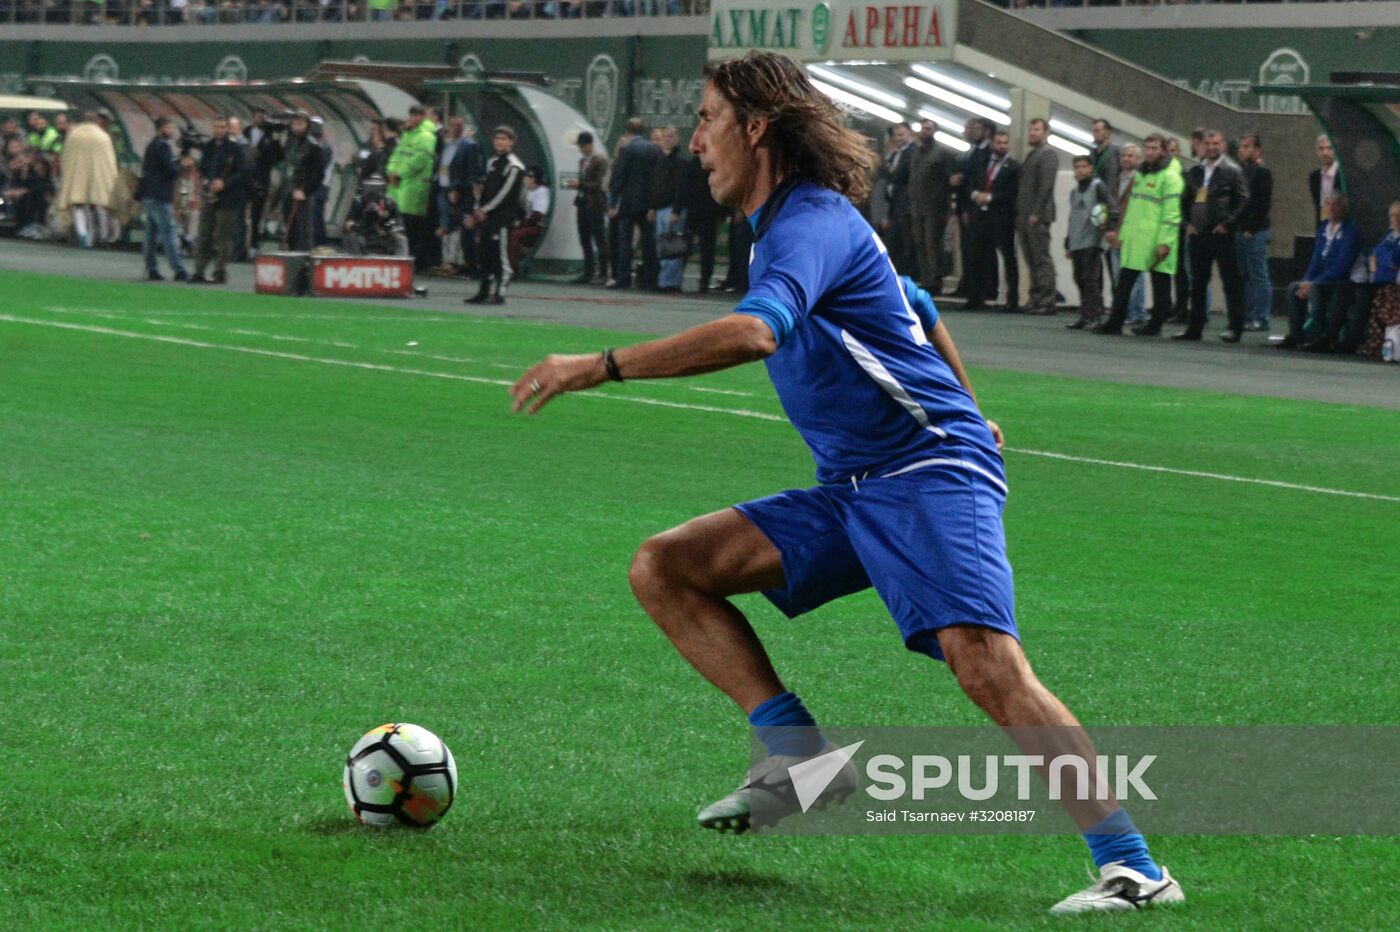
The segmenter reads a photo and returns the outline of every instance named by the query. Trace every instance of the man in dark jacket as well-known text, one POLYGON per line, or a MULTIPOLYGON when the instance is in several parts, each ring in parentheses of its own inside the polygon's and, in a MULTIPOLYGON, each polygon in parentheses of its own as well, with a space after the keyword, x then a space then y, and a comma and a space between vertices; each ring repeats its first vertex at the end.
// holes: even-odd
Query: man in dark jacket
POLYGON ((894 147, 886 156, 887 179, 885 193, 888 206, 888 216, 885 237, 890 257, 898 273, 918 279, 920 274, 913 236, 913 210, 910 194, 911 171, 916 146, 907 126, 901 123, 889 127, 894 147))
POLYGON ((181 171, 181 166, 191 164, 190 160, 183 158, 177 160, 173 144, 180 134, 178 128, 168 117, 159 117, 155 123, 156 135, 144 152, 142 175, 136 197, 142 203, 146 225, 143 247, 143 256, 148 278, 154 281, 164 280, 158 269, 156 255, 157 243, 163 249, 176 281, 186 281, 189 277, 181 259, 176 233, 173 211, 174 184, 181 171))
POLYGON ((994 132, 990 153, 978 176, 972 180, 969 208, 969 231, 972 238, 972 268, 964 271, 972 278, 966 310, 978 310, 995 301, 999 290, 997 254, 1002 256, 1007 286, 1007 308, 1015 308, 1019 299, 1019 271, 1015 255, 1016 198, 1020 165, 1009 155, 1010 141, 1007 132, 994 132))
POLYGON ((578 134, 577 145, 580 155, 578 178, 567 181, 565 186, 576 191, 575 204, 577 229, 584 257, 584 271, 576 281, 580 283, 590 283, 596 279, 606 282, 609 267, 606 229, 607 195, 605 189, 609 163, 605 155, 597 151, 593 134, 585 131, 578 134))
POLYGON ((1212 263, 1218 265, 1225 292, 1228 316, 1228 329, 1219 335, 1225 342, 1239 342, 1244 326, 1243 290, 1235 244, 1235 236, 1240 216, 1249 201, 1241 168, 1224 154, 1225 140, 1220 130, 1209 130, 1204 137, 1204 158, 1187 173, 1183 198, 1190 264, 1191 300, 1187 329, 1172 339, 1201 340, 1206 321, 1206 293, 1210 280, 1212 263))
POLYGON ((963 136, 971 147, 958 158, 955 172, 949 180, 955 196, 955 208, 958 217, 961 272, 960 279, 955 295, 971 300, 977 277, 974 267, 974 241, 972 196, 990 157, 994 125, 981 118, 972 118, 965 122, 963 136))
POLYGON ((919 273, 918 280, 921 286, 934 296, 941 295, 943 283, 944 236, 950 209, 950 177, 956 167, 952 151, 934 140, 935 124, 926 118, 921 124, 918 140, 911 160, 909 186, 913 240, 919 273))
MULTIPOLYGON (((645 126, 640 117, 631 117, 625 127, 626 141, 621 147, 613 166, 609 190, 609 215, 617 221, 617 232, 613 256, 614 280, 609 287, 627 288, 632 286, 633 236, 639 236, 643 259, 643 270, 654 269, 656 265, 654 227, 646 218, 650 208, 651 182, 661 157, 661 150, 644 138, 645 126)), ((655 284, 643 280, 643 285, 655 284)))
MULTIPOLYGON (((1094 175, 1102 180, 1116 204, 1121 186, 1120 179, 1124 169, 1122 147, 1112 142, 1113 126, 1106 118, 1098 118, 1091 122, 1091 135, 1093 142, 1089 152, 1094 175)), ((1111 282, 1116 280, 1116 262, 1111 251, 1104 251, 1105 262, 1111 282)))
POLYGON ((465 303, 481 303, 504 304, 506 291, 513 275, 508 253, 510 226, 521 215, 521 195, 525 170, 524 164, 513 152, 516 135, 513 128, 500 126, 493 131, 492 143, 495 154, 488 164, 476 209, 467 222, 480 232, 479 247, 479 264, 480 284, 478 293, 473 297, 465 299, 465 303), (491 290, 494 279, 496 291, 491 290))
POLYGON ((1273 299, 1273 289, 1268 263, 1271 234, 1271 216, 1273 181, 1270 169, 1263 164, 1261 139, 1257 133, 1249 133, 1241 137, 1239 153, 1249 198, 1239 218, 1237 248, 1243 281, 1245 310, 1245 330, 1266 331, 1270 329, 1273 299))
POLYGON ((465 262, 461 243, 462 223, 465 210, 472 204, 473 186, 479 182, 485 172, 480 147, 466 131, 464 117, 457 116, 449 119, 441 135, 434 175, 434 198, 437 215, 436 235, 441 242, 443 272, 453 272, 465 262))
MULTIPOLYGON (((661 130, 661 146, 662 154, 652 178, 651 191, 651 206, 646 217, 653 226, 658 245, 667 234, 677 234, 676 243, 683 244, 686 218, 680 203, 680 182, 683 165, 679 144, 679 135, 676 127, 668 126, 661 130)), ((663 263, 658 252, 655 268, 644 268, 644 286, 679 292, 686 255, 670 256, 663 263)))
POLYGON ((259 123, 255 112, 255 124, 247 128, 244 133, 249 142, 251 166, 249 200, 249 237, 251 250, 258 250, 263 236, 263 219, 272 184, 272 172, 282 163, 285 152, 280 138, 281 128, 272 128, 265 122, 259 123))
POLYGON ((223 117, 215 117, 211 127, 212 140, 202 153, 199 165, 201 184, 201 198, 195 254, 195 269, 192 284, 225 283, 227 264, 232 255, 242 212, 246 204, 248 172, 242 148, 229 134, 228 120, 223 117), (212 253, 217 257, 212 281, 204 276, 212 253))
POLYGON ((691 248, 698 248, 700 268, 699 293, 708 293, 716 262, 717 228, 726 211, 714 199, 708 184, 708 175, 697 157, 685 160, 681 174, 681 192, 682 206, 686 216, 685 235, 691 248))
MULTIPOLYGON (((1049 131, 1048 120, 1038 117, 1028 121, 1028 149, 1019 174, 1016 196, 1016 225, 1023 255, 1027 263, 1031 282, 1029 291, 1028 312, 1035 315, 1052 315, 1056 313, 1056 274, 1050 251, 1050 228, 1056 217, 1054 197, 1059 164, 1056 152, 1048 144, 1049 131)), ((1007 296, 1008 309, 1014 309, 1020 296, 1013 292, 1007 296)))
POLYGON ((305 113, 297 113, 292 117, 282 167, 284 194, 282 203, 285 232, 285 248, 294 251, 309 251, 312 246, 312 199, 320 187, 324 169, 321 146, 309 136, 310 119, 305 113))

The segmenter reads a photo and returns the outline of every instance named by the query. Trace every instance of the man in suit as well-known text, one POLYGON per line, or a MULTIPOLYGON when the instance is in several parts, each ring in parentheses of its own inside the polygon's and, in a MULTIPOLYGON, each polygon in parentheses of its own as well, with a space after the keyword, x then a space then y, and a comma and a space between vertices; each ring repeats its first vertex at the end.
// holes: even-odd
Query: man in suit
POLYGON ((950 178, 956 166, 952 151, 938 143, 934 137, 934 122, 925 118, 921 123, 918 141, 913 153, 910 170, 909 191, 913 239, 919 272, 918 280, 922 287, 934 296, 941 294, 944 274, 944 236, 950 208, 950 178))
POLYGON ((993 130, 988 122, 979 118, 972 118, 965 123, 963 135, 970 147, 959 157, 955 171, 950 178, 950 185, 954 193, 954 206, 958 216, 961 276, 955 295, 970 299, 976 277, 973 267, 972 195, 975 181, 984 172, 989 155, 993 130))
MULTIPOLYGON (((1027 138, 1029 149, 1021 169, 1016 195, 1016 231, 1029 268, 1031 281, 1028 312, 1035 315, 1052 315, 1056 313, 1056 273, 1050 250, 1050 228, 1056 217, 1054 191, 1058 168, 1058 155, 1048 144, 1048 120, 1035 118, 1029 122, 1027 138)), ((1013 290, 1008 296, 1008 306, 1014 306, 1019 296, 1013 290)))
MULTIPOLYGON (((627 288, 632 286, 633 238, 638 237, 641 245, 644 269, 656 269, 654 226, 647 219, 651 194, 651 183, 661 157, 661 150, 645 138, 645 126, 641 117, 630 117, 625 126, 626 142, 621 146, 613 167, 609 189, 609 215, 617 221, 617 237, 614 246, 614 280, 608 287, 627 288)), ((654 282, 642 281, 644 287, 654 286, 654 282)))
POLYGON ((902 274, 918 277, 913 238, 912 207, 909 188, 913 155, 915 147, 908 127, 901 123, 890 126, 893 148, 886 158, 888 173, 886 196, 889 206, 887 225, 887 234, 889 253, 897 271, 902 274))
POLYGON ((1122 169, 1122 152, 1120 147, 1112 143, 1113 127, 1107 119, 1097 118, 1091 125, 1091 133, 1094 143, 1089 152, 1094 174, 1103 181, 1111 194, 1119 189, 1119 179, 1122 169))
POLYGON ((245 206, 248 172, 241 146, 230 137, 228 120, 221 116, 213 120, 211 126, 212 140, 202 151, 199 167, 201 182, 201 205, 195 254, 195 270, 190 282, 198 284, 227 282, 227 265, 232 255, 240 216, 245 206), (216 258, 213 279, 207 279, 204 274, 212 255, 216 258))
POLYGON ((999 289, 997 254, 1002 255, 1007 286, 1007 311, 1016 311, 1019 298, 1019 272, 1015 255, 1016 195, 1020 165, 1009 155, 1010 141, 1007 132, 997 131, 993 135, 985 167, 974 181, 969 208, 972 240, 972 284, 966 309, 979 310, 996 299, 999 289))
MULTIPOLYGON (((1093 141, 1089 154, 1093 168, 1094 175, 1103 181, 1114 201, 1115 208, 1120 208, 1118 193, 1123 186, 1120 181, 1123 170, 1122 148, 1112 142, 1113 125, 1106 119, 1101 117, 1092 121, 1090 130, 1093 141)), ((1117 268, 1112 250, 1106 250, 1104 254, 1110 277, 1110 283, 1116 280, 1117 268)), ((1126 188, 1131 190, 1131 181, 1126 188)))
POLYGON ((578 178, 566 181, 566 187, 575 191, 576 224, 584 257, 584 272, 575 282, 585 284, 597 280, 601 282, 608 278, 608 250, 606 232, 607 195, 604 187, 609 165, 607 157, 597 150, 593 135, 585 130, 579 134, 576 143, 580 153, 578 178))
POLYGON ((1309 173, 1309 189, 1314 209, 1314 214, 1321 223, 1329 220, 1325 207, 1328 195, 1342 192, 1342 179, 1334 145, 1327 133, 1317 136, 1316 147, 1320 167, 1309 173))
POLYGON ((442 272, 454 273, 465 264, 462 246, 462 222, 465 206, 471 202, 474 186, 485 173, 480 146, 465 133, 465 121, 463 117, 451 117, 444 128, 433 181, 437 219, 436 235, 441 241, 442 272))
POLYGON ((1224 154, 1225 139, 1219 130, 1207 130, 1204 140, 1204 158, 1187 173, 1184 200, 1187 205, 1184 218, 1188 237, 1191 287, 1190 313, 1186 330, 1172 337, 1179 340, 1200 340, 1206 323, 1205 298, 1213 263, 1219 267, 1226 297, 1229 328, 1220 335, 1225 342, 1239 343, 1244 326, 1243 284, 1239 269, 1235 238, 1238 222, 1249 198, 1241 168, 1224 154))

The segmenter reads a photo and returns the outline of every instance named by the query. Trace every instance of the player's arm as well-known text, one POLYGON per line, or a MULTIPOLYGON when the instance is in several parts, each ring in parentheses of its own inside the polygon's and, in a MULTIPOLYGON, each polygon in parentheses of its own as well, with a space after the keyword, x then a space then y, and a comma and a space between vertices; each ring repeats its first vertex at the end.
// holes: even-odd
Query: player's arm
MULTIPOLYGON (((943 358, 980 410, 980 404, 977 400, 969 378, 964 368, 952 339, 941 318, 927 335, 934 347, 943 358)), ((995 421, 988 418, 986 420, 999 449, 1004 448, 1004 437, 1001 429, 995 421)))
POLYGON ((615 372, 609 373, 604 353, 577 355, 551 355, 525 372, 512 387, 513 409, 518 412, 529 404, 529 414, 534 414, 557 394, 587 390, 609 380, 677 377, 711 372, 766 358, 778 348, 773 330, 760 318, 743 314, 731 314, 718 320, 700 325, 673 336, 614 350, 615 372))
MULTIPOLYGON (((980 409, 974 390, 947 327, 937 313, 930 294, 916 285, 906 276, 901 276, 901 283, 911 307, 923 323, 927 338, 980 409)), ((987 423, 1000 450, 1004 445, 1004 437, 998 424, 987 418, 987 423)))

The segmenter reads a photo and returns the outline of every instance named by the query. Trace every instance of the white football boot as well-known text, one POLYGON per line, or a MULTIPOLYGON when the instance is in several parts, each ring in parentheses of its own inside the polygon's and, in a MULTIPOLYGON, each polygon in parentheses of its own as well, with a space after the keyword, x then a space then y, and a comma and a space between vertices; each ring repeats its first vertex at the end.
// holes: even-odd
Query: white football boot
MULTIPOLYGON (((802 811, 789 771, 793 767, 821 756, 835 749, 829 743, 820 754, 809 757, 778 755, 766 757, 751 768, 745 782, 732 793, 704 808, 696 817, 701 827, 722 832, 745 833, 751 826, 751 815, 756 807, 760 810, 762 822, 758 827, 771 827, 790 815, 802 811)), ((859 788, 858 770, 848 758, 845 763, 807 809, 823 810, 832 804, 841 804, 859 788)))
POLYGON ((1162 906, 1183 903, 1185 899, 1181 886, 1172 878, 1165 867, 1161 868, 1162 876, 1160 880, 1152 880, 1135 870, 1114 862, 1104 866, 1099 877, 1091 886, 1064 899, 1050 909, 1052 915, 1067 915, 1083 913, 1139 910, 1152 906, 1162 906))

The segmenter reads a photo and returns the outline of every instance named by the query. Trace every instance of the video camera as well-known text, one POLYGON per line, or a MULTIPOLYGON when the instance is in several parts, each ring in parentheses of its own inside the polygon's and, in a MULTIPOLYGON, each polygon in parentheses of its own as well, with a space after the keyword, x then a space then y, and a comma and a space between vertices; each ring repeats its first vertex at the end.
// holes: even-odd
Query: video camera
POLYGON ((212 143, 212 137, 198 132, 191 125, 181 129, 178 144, 180 156, 188 156, 193 149, 202 151, 212 143))

